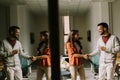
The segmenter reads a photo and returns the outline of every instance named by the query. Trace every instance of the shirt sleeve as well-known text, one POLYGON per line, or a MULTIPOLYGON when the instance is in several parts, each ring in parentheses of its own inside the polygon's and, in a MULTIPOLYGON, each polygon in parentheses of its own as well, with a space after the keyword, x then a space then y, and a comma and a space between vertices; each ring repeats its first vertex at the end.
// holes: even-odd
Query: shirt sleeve
POLYGON ((68 42, 66 45, 68 53, 68 55, 73 55, 74 51, 73 51, 71 43, 68 42))
POLYGON ((108 48, 107 47, 106 52, 111 53, 116 53, 120 51, 120 43, 119 38, 115 36, 115 38, 113 40, 113 48, 108 48))
POLYGON ((20 48, 19 46, 19 52, 22 57, 30 59, 28 58, 32 57, 30 56, 25 52, 24 51, 22 46, 20 42, 19 43, 20 48))
POLYGON ((10 57, 15 55, 13 54, 12 51, 7 50, 7 49, 4 44, 4 41, 2 41, 0 47, 0 57, 5 58, 10 57))
POLYGON ((93 50, 94 51, 89 54, 90 56, 94 56, 98 54, 100 50, 99 43, 99 42, 98 40, 96 47, 96 48, 97 49, 93 50))

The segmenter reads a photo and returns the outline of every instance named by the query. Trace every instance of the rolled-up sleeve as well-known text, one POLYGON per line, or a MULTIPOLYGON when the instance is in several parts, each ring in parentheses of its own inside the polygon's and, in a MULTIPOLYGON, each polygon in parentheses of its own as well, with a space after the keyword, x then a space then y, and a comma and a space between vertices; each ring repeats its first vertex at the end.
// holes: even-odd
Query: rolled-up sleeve
POLYGON ((99 42, 98 40, 96 47, 96 49, 88 55, 93 56, 94 56, 99 53, 100 49, 99 42))
POLYGON ((68 42, 66 45, 68 51, 68 55, 73 55, 74 51, 73 51, 71 43, 68 42))
POLYGON ((12 50, 10 51, 6 49, 8 48, 5 48, 4 42, 2 42, 0 48, 0 57, 6 58, 11 56, 15 56, 14 55, 12 52, 12 50))
POLYGON ((25 58, 29 58, 28 59, 32 56, 30 56, 26 53, 23 51, 23 48, 20 42, 19 45, 19 51, 21 56, 25 58))

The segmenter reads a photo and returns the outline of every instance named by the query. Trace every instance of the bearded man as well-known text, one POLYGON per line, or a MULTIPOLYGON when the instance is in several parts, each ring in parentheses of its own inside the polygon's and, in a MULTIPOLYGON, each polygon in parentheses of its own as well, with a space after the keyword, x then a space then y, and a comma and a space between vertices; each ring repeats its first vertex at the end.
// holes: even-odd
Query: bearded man
POLYGON ((99 68, 99 80, 106 80, 105 78, 107 78, 107 80, 114 80, 113 79, 113 73, 114 67, 115 57, 116 53, 120 51, 120 47, 119 40, 116 36, 111 34, 108 30, 108 24, 104 22, 102 22, 97 25, 98 27, 98 32, 99 32, 101 36, 98 40, 97 42, 97 46, 95 50, 87 56, 90 56, 88 57, 96 55, 98 53, 100 53, 99 68))

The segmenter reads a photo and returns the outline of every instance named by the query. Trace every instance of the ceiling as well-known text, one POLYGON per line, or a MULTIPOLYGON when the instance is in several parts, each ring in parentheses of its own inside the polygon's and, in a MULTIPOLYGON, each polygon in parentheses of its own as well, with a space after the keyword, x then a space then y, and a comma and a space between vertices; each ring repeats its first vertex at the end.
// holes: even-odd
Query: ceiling
MULTIPOLYGON (((83 14, 87 12, 91 5, 91 2, 100 1, 115 1, 113 0, 59 0, 58 3, 59 1, 58 5, 59 3, 59 14, 62 15, 74 15, 83 14)), ((26 5, 30 11, 36 15, 47 15, 48 13, 48 5, 47 0, 0 0, 0 4, 11 5, 15 4, 16 5, 26 5)))

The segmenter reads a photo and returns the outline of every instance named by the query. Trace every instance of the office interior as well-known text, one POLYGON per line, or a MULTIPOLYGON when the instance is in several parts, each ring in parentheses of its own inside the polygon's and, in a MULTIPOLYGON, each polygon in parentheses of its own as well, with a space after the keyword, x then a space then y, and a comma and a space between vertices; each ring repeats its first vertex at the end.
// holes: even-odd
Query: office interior
MULTIPOLYGON (((95 49, 97 40, 100 36, 97 30, 97 24, 101 22, 105 22, 109 24, 109 31, 113 34, 120 38, 120 21, 119 23, 120 19, 120 0, 58 0, 58 26, 56 26, 59 30, 59 55, 66 55, 65 44, 67 35, 68 35, 70 30, 74 29, 79 30, 80 40, 84 48, 86 54, 88 54, 94 50, 95 49), (66 27, 65 23, 65 19, 67 19, 67 23, 66 23, 68 27, 66 27)), ((21 31, 19 39, 24 49, 29 55, 33 55, 36 53, 36 49, 38 45, 39 41, 39 35, 40 31, 48 30, 53 27, 49 25, 50 20, 49 17, 49 11, 48 0, 0 0, 0 41, 2 41, 8 34, 8 30, 9 26, 14 26, 12 25, 19 26, 21 31)), ((89 65, 86 61, 85 67, 91 67, 90 64, 89 65)))

